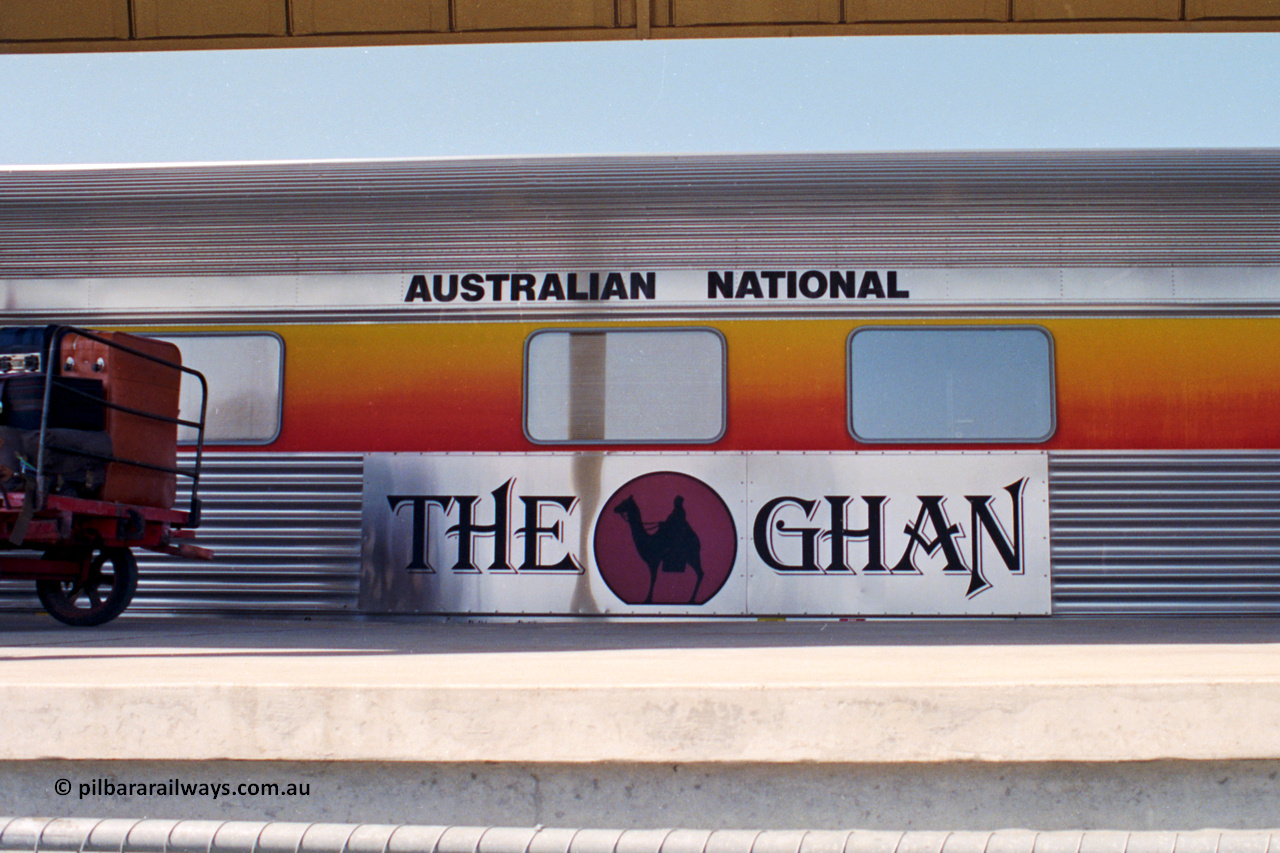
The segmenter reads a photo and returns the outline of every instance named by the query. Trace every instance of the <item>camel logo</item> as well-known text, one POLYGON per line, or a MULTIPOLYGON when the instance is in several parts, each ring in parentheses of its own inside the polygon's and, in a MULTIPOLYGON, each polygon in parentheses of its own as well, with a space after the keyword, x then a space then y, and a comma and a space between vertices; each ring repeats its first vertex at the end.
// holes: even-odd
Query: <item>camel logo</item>
POLYGON ((611 591, 627 604, 698 605, 706 603, 722 588, 733 568, 737 554, 737 531, 730 510, 720 495, 707 484, 691 476, 674 472, 657 472, 639 476, 619 488, 605 504, 595 525, 594 556, 600 574, 611 591))

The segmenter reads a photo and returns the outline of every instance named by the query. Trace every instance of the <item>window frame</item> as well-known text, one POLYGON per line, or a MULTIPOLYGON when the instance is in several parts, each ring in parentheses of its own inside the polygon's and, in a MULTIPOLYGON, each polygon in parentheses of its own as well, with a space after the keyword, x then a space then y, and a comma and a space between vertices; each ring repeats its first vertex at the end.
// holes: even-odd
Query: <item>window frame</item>
MULTIPOLYGON (((172 342, 181 349, 180 339, 198 339, 246 337, 265 337, 274 338, 279 345, 280 355, 276 376, 276 395, 274 413, 275 417, 274 431, 269 438, 212 438, 208 436, 208 417, 206 413, 206 433, 202 446, 266 446, 274 443, 278 440, 283 428, 283 406, 285 371, 287 352, 285 341, 281 335, 271 330, 240 330, 211 332, 193 331, 171 332, 155 332, 152 337, 172 342)), ((181 440, 177 441, 179 447, 193 447, 197 445, 197 440, 181 440)), ((210 401, 206 399, 206 408, 210 401)), ((184 366, 189 366, 184 360, 184 366)))
POLYGON ((960 445, 1037 445, 1050 441, 1057 433, 1056 347, 1053 335, 1046 327, 1036 324, 905 324, 901 325, 880 323, 860 326, 852 330, 847 338, 845 350, 846 376, 845 382, 847 429, 850 436, 859 443, 873 445, 927 445, 931 446, 960 445), (1014 330, 1039 332, 1047 343, 1049 420, 1047 432, 1039 437, 924 438, 905 437, 891 438, 872 438, 860 436, 855 429, 854 400, 854 368, 853 349, 854 339, 858 334, 874 330, 913 331, 987 331, 1014 330))
POLYGON ((535 445, 548 446, 613 446, 620 445, 640 446, 711 445, 721 441, 728 430, 728 341, 719 329, 708 326, 653 326, 621 328, 592 326, 588 327, 547 327, 534 330, 525 339, 522 367, 522 430, 526 440, 535 445), (719 428, 713 437, 693 439, 687 438, 644 439, 629 438, 617 439, 556 439, 534 438, 529 429, 529 411, 530 351, 534 339, 545 334, 586 334, 623 335, 654 332, 663 333, 703 332, 712 334, 717 340, 720 348, 719 377, 719 428))

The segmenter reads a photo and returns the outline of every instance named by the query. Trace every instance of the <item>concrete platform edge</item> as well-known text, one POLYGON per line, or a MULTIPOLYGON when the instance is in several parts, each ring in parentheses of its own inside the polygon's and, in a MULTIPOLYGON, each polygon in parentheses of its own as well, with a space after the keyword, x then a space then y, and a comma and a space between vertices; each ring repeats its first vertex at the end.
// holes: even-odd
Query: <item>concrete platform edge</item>
POLYGON ((260 684, 110 686, 6 685, 0 759, 236 760, 596 762, 995 762, 1280 759, 1280 683, 1263 683, 885 685, 644 687, 615 686, 596 688, 369 686, 324 687, 260 684), (1227 712, 1243 725, 1208 725, 1227 712))
POLYGON ((849 829, 975 831, 1020 827, 1041 831, 1253 829, 1275 825, 1280 797, 1280 761, 1218 761, 864 764, 713 764, 601 763, 594 764, 203 761, 29 761, 0 763, 0 800, 11 814, 130 819, 142 818, 466 825, 589 826, 627 828, 849 829))

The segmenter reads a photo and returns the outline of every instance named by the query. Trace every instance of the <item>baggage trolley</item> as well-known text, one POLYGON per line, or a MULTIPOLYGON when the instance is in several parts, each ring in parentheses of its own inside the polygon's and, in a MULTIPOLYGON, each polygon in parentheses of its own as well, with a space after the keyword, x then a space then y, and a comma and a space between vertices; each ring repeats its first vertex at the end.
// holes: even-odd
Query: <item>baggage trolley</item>
POLYGON ((34 580, 40 603, 55 619, 72 626, 101 625, 127 609, 136 589, 138 572, 133 547, 187 558, 212 559, 212 551, 189 542, 200 522, 199 484, 208 386, 202 374, 182 365, 176 346, 123 333, 94 332, 68 326, 0 330, 0 364, 0 579, 34 580), (178 409, 183 375, 199 388, 198 419, 180 419, 178 409), (194 429, 195 460, 189 469, 177 465, 176 448, 178 427, 194 429), (191 480, 189 508, 173 509, 177 476, 191 480))

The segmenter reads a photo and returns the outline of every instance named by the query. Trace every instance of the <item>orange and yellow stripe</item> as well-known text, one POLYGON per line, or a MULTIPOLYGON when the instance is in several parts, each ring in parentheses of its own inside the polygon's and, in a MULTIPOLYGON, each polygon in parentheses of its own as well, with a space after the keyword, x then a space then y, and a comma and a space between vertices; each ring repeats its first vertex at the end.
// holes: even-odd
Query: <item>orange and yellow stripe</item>
MULTIPOLYGON (((506 323, 287 325, 272 329, 285 339, 285 384, 282 432, 272 448, 287 451, 515 452, 553 449, 528 443, 522 429, 522 371, 525 339, 536 329, 558 324, 506 323)), ((1211 449, 1280 449, 1280 318, 1030 317, 1013 319, 953 321, 985 325, 1005 323, 1043 325, 1053 336, 1056 361, 1057 432, 1049 442, 1032 447, 1056 450, 1211 449)), ((847 339, 859 322, 822 320, 740 320, 690 324, 716 327, 726 336, 728 365, 728 425, 723 440, 702 450, 847 450, 861 447, 848 433, 845 383, 847 339)), ((931 321, 893 321, 919 325, 938 325, 931 321)))

